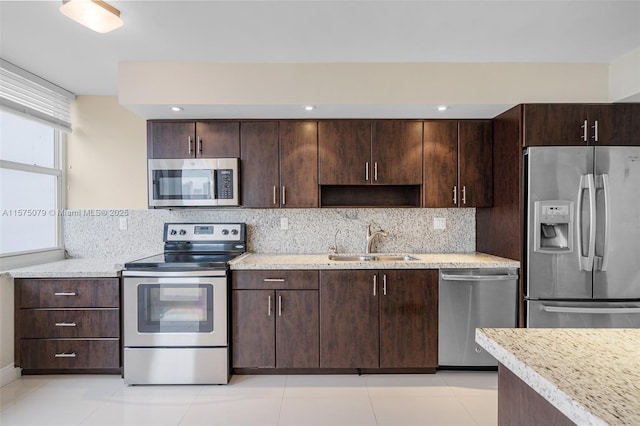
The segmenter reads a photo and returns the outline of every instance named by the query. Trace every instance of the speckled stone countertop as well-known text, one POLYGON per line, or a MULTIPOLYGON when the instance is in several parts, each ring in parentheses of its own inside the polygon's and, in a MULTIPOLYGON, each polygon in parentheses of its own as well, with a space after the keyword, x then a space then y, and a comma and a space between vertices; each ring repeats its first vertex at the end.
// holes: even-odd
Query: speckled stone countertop
POLYGON ((476 341, 506 367, 575 423, 582 425, 640 425, 640 329, 476 329, 476 341))
POLYGON ((123 264, 113 261, 102 259, 67 259, 59 261, 2 271, 3 274, 16 278, 70 278, 93 277, 120 277, 123 264))
MULTIPOLYGON (((411 253, 418 260, 385 262, 379 261, 333 261, 328 259, 328 254, 270 254, 248 253, 230 262, 230 269, 235 270, 319 269, 434 269, 457 268, 519 268, 519 262, 482 253, 419 254, 411 253)), ((388 253, 373 253, 382 255, 388 253)))

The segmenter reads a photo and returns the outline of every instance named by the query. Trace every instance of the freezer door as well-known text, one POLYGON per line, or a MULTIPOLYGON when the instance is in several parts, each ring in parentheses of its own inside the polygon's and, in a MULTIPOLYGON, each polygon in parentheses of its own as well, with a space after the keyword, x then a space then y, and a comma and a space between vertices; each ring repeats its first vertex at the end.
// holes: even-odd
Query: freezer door
POLYGON ((528 149, 525 159, 527 178, 526 192, 527 202, 527 253, 526 262, 527 284, 526 293, 529 298, 541 298, 592 299, 592 278, 588 258, 593 251, 591 225, 595 220, 595 189, 593 183, 593 148, 585 147, 537 147, 528 149), (535 234, 546 231, 535 223, 536 202, 549 200, 570 201, 575 206, 571 224, 574 230, 573 235, 572 250, 553 253, 536 251, 535 234))
POLYGON ((597 219, 594 273, 594 298, 601 299, 640 298, 640 147, 595 147, 595 163, 597 219))
POLYGON ((640 328, 640 302, 576 302, 535 300, 526 302, 527 315, 527 327, 532 328, 640 328))

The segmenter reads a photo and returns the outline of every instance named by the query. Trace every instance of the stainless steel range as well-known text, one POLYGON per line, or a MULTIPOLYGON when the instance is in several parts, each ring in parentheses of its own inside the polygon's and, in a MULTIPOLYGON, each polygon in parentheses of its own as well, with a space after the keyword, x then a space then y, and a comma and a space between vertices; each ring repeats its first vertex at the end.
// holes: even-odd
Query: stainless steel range
POLYGON ((229 376, 228 262, 246 251, 245 223, 166 223, 164 227, 164 253, 125 264, 123 273, 124 337, 124 380, 126 384, 227 384, 229 376))

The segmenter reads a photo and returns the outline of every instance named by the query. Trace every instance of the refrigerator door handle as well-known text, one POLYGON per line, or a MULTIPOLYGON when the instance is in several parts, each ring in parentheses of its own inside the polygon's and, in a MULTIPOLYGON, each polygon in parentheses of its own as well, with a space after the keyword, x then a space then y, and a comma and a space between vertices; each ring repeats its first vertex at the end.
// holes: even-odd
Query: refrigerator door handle
POLYGON ((640 314, 640 307, 634 308, 599 308, 577 307, 567 307, 551 306, 541 305, 542 309, 546 312, 553 313, 565 313, 588 314, 627 314, 631 313, 640 314))
POLYGON ((595 186, 593 174, 581 175, 579 193, 578 197, 576 217, 577 244, 579 248, 579 259, 580 269, 586 271, 592 271, 593 267, 595 251, 595 222, 596 218, 595 213, 595 186), (588 189, 589 199, 589 235, 587 256, 583 256, 582 233, 582 212, 584 193, 584 189, 588 189))
POLYGON ((600 262, 599 271, 606 271, 608 266, 610 242, 610 196, 610 189, 609 174, 602 174, 601 177, 604 196, 604 215, 605 219, 604 230, 604 244, 602 256, 600 262))

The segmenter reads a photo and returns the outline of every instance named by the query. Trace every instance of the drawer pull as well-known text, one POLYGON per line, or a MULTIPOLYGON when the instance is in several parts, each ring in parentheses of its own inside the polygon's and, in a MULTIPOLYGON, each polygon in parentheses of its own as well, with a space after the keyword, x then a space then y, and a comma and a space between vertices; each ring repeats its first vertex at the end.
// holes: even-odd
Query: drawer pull
POLYGON ((70 353, 57 353, 53 356, 56 358, 74 358, 76 357, 76 353, 74 352, 70 353))
POLYGON ((59 322, 54 324, 56 325, 54 326, 59 327, 76 327, 76 323, 74 322, 59 322))
POLYGON ((286 280, 282 278, 266 278, 262 280, 264 281, 262 282, 283 282, 286 280))
POLYGON ((55 291, 54 296, 75 296, 77 295, 76 292, 56 292, 55 291))

